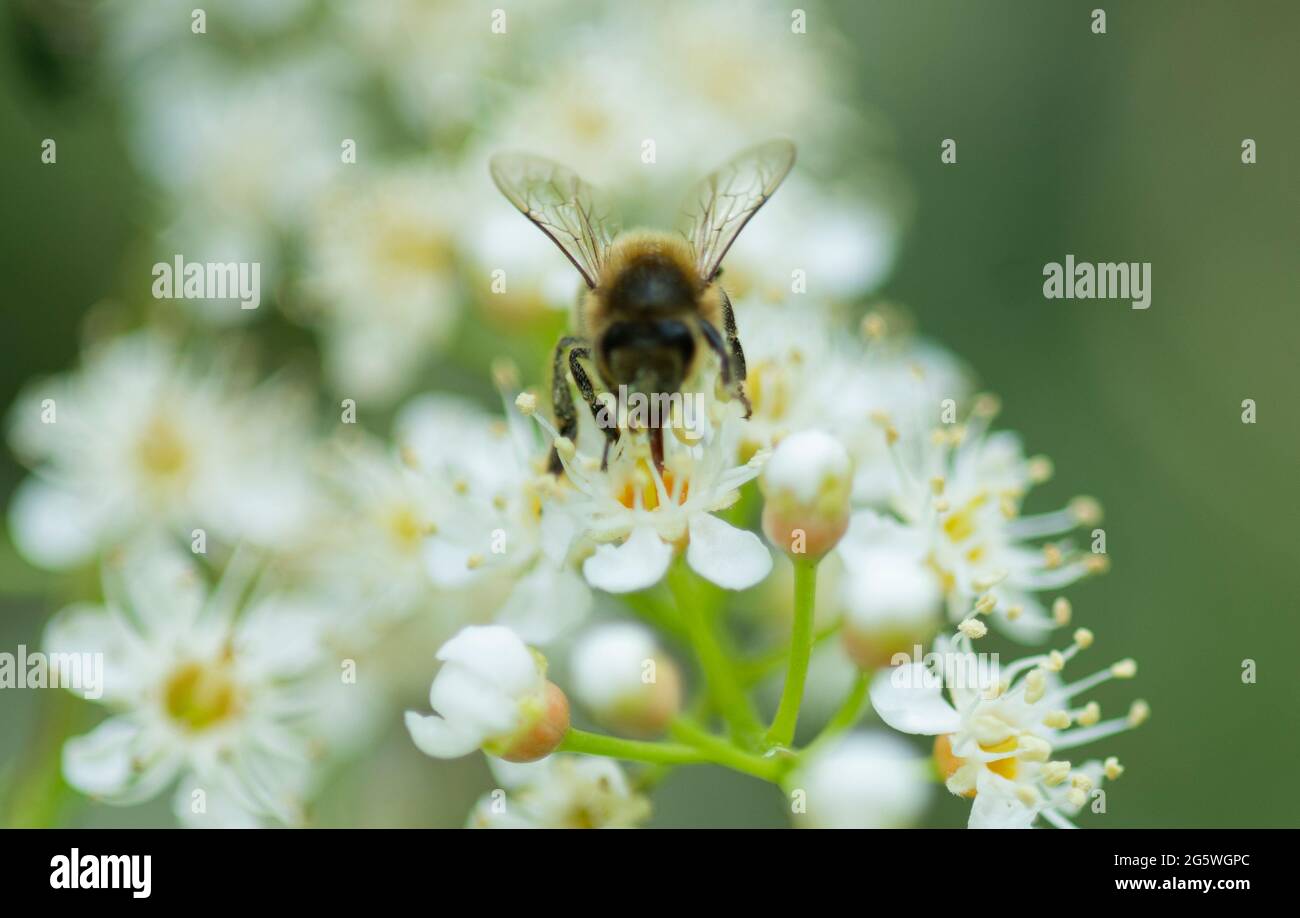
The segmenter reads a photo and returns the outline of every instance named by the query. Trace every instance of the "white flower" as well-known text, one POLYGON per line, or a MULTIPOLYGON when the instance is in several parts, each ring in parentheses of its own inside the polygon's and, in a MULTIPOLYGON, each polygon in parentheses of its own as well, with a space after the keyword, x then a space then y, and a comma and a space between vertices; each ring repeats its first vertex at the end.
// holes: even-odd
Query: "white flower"
POLYGON ((305 241, 307 271, 316 320, 323 330, 326 368, 337 391, 358 399, 388 400, 402 393, 429 358, 445 343, 457 315, 456 264, 456 229, 466 207, 456 184, 427 167, 408 167, 361 174, 321 198, 305 241))
POLYGON ((909 652, 915 644, 927 643, 941 625, 942 594, 938 577, 927 564, 928 541, 915 531, 868 509, 853 514, 847 533, 836 548, 844 562, 839 586, 844 615, 841 636, 850 654, 862 668, 885 666, 896 652, 909 652))
POLYGON ((796 807, 795 820, 799 826, 809 828, 900 828, 915 825, 927 804, 930 794, 925 760, 900 738, 882 731, 869 731, 850 734, 838 740, 828 749, 814 751, 810 759, 785 781, 791 795, 802 792, 802 812, 796 807))
POLYGON ((834 437, 820 430, 805 430, 781 439, 764 469, 760 481, 764 496, 763 523, 764 532, 772 543, 788 553, 820 558, 833 548, 845 532, 849 521, 849 503, 853 477, 851 459, 842 444, 834 437))
POLYGON ((583 756, 553 755, 534 763, 514 764, 495 759, 489 759, 493 773, 502 786, 482 797, 469 817, 468 828, 635 828, 650 816, 650 802, 643 796, 634 792, 619 764, 611 759, 583 756))
POLYGON ((1047 478, 1052 468, 1045 458, 1025 458, 1018 437, 1010 432, 987 433, 987 426, 997 409, 996 399, 983 395, 965 425, 897 442, 899 485, 893 505, 911 533, 905 538, 909 546, 919 537, 927 543, 926 563, 936 572, 953 622, 963 619, 973 604, 1011 637, 1021 641, 1041 642, 1058 623, 1035 594, 1060 589, 1089 574, 1106 570, 1106 556, 1073 549, 1068 543, 1033 544, 1030 540, 1062 534, 1099 519, 1100 511, 1094 500, 1078 498, 1062 511, 1021 517, 1021 505, 1030 486, 1047 478))
POLYGON ((316 713, 314 677, 322 663, 313 613, 291 601, 272 597, 256 600, 240 612, 233 605, 248 585, 238 555, 219 587, 210 594, 190 561, 174 552, 137 548, 123 558, 121 568, 106 571, 107 605, 72 605, 55 616, 47 628, 44 645, 48 653, 101 653, 104 660, 104 703, 116 712, 88 734, 68 740, 63 751, 63 772, 69 783, 83 793, 121 806, 143 802, 177 780, 176 817, 189 826, 252 825, 271 820, 289 824, 302 823, 313 758, 319 751, 319 734, 310 721, 316 713))
POLYGON ((36 472, 19 486, 9 507, 11 532, 22 554, 36 565, 55 568, 74 565, 140 531, 168 531, 190 541, 197 528, 210 540, 245 541, 272 547, 297 530, 307 495, 301 465, 303 405, 283 391, 267 386, 249 390, 236 383, 221 364, 201 373, 159 336, 143 333, 116 340, 88 354, 81 372, 29 386, 13 407, 11 440, 16 451, 36 472))
POLYGON ((397 415, 395 436, 409 462, 434 495, 430 532, 422 548, 429 579, 444 590, 474 589, 481 603, 495 606, 494 621, 506 625, 530 643, 548 644, 584 620, 592 604, 590 591, 568 557, 574 523, 572 517, 543 499, 556 488, 554 480, 534 466, 545 456, 533 425, 512 411, 504 421, 452 396, 428 396, 413 400, 397 415))
POLYGON ((1092 644, 1093 634, 1081 628, 1068 650, 1023 658, 999 670, 972 652, 970 638, 964 634, 936 646, 937 672, 918 662, 880 672, 869 689, 873 706, 883 721, 902 732, 937 736, 935 756, 952 793, 974 797, 969 827, 1029 827, 1038 815, 1060 827, 1088 801, 1101 776, 1116 778, 1122 769, 1114 759, 1075 766, 1053 755, 1134 727, 1150 714, 1145 702, 1134 702, 1127 716, 1102 721, 1096 703, 1078 704, 1075 697, 1105 681, 1134 676, 1137 666, 1127 659, 1069 684, 1056 675, 1082 649, 1092 644), (951 703, 942 696, 946 684, 951 703))
POLYGON ((570 681, 575 698, 602 724, 632 735, 654 735, 661 732, 680 710, 682 694, 680 673, 672 659, 661 650, 652 631, 638 624, 623 622, 596 626, 582 634, 575 643, 570 656, 570 681))
POLYGON ((504 626, 466 626, 436 654, 444 664, 433 681, 429 701, 437 713, 427 716, 408 711, 404 720, 416 746, 428 755, 440 758, 457 758, 480 748, 510 761, 523 762, 535 761, 555 750, 569 728, 568 702, 562 692, 545 678, 545 660, 504 626))
POLYGON ((611 593, 631 592, 653 586, 666 574, 678 547, 684 543, 686 563, 701 576, 726 589, 741 590, 760 582, 772 569, 771 555, 754 533, 734 527, 712 514, 735 503, 740 486, 757 476, 767 455, 761 452, 739 467, 731 466, 738 419, 729 419, 693 447, 678 441, 670 431, 665 437, 665 467, 662 475, 650 460, 643 441, 624 435, 610 454, 608 469, 601 471, 599 458, 576 451, 572 443, 557 437, 547 421, 537 418, 556 439, 568 483, 576 493, 564 492, 553 502, 577 520, 577 537, 596 546, 582 566, 588 584, 611 593))

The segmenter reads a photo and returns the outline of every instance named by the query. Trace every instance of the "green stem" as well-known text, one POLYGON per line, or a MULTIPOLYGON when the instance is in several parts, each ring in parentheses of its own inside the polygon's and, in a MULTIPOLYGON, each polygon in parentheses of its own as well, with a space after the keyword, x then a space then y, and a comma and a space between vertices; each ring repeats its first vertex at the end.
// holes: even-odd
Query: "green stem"
POLYGON ((700 601, 689 580, 693 575, 681 568, 669 572, 669 583, 677 602, 679 616, 684 623, 714 704, 731 729, 732 736, 739 741, 748 742, 758 736, 762 729, 752 703, 742 688, 716 632, 714 619, 715 611, 711 604, 700 601))
POLYGON ((743 773, 774 783, 778 782, 784 771, 784 764, 780 759, 761 757, 741 750, 723 738, 712 734, 686 719, 677 719, 670 727, 670 733, 673 737, 696 747, 708 755, 713 762, 743 773))
POLYGON ((817 567, 818 559, 794 558, 794 618, 786 682, 775 718, 767 734, 768 741, 774 745, 789 747, 793 741, 811 656, 817 567))
POLYGON ((711 761, 699 749, 681 744, 638 741, 592 733, 576 729, 570 729, 559 747, 561 751, 588 754, 661 765, 696 764, 711 761))
POLYGON ((804 752, 823 746, 856 723, 859 717, 869 689, 870 679, 866 673, 859 673, 849 693, 839 708, 804 752))
MULTIPOLYGON (((737 664, 737 674, 743 686, 751 686, 760 682, 786 664, 791 649, 789 644, 760 654, 737 664)), ((817 630, 814 634, 812 642, 814 649, 839 632, 840 621, 817 630)))

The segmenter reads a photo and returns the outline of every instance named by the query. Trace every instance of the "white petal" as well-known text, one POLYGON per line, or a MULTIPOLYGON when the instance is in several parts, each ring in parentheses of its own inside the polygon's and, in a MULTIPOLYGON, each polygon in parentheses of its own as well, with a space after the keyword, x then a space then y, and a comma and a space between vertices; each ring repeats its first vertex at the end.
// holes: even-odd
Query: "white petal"
POLYGON ((967 826, 972 829, 990 828, 1003 829, 1031 828, 1035 817, 1034 809, 1027 807, 1015 796, 1013 783, 984 769, 978 781, 977 791, 967 826))
POLYGON ((470 732, 480 736, 495 736, 512 732, 520 718, 519 697, 505 693, 476 674, 456 664, 447 664, 437 675, 431 688, 431 704, 436 712, 464 732, 470 732))
POLYGON ((426 540, 422 549, 427 573, 435 585, 446 588, 456 588, 471 582, 479 577, 479 572, 469 561, 474 553, 468 548, 444 538, 436 536, 426 540))
POLYGON ((755 533, 739 529, 709 514, 696 514, 691 517, 689 525, 690 539, 686 556, 688 564, 701 576, 726 589, 739 590, 752 586, 765 578, 772 569, 772 559, 769 551, 755 533))
POLYGON ((15 546, 23 557, 35 566, 48 569, 68 568, 88 559, 95 553, 100 533, 99 524, 84 502, 71 493, 48 484, 35 477, 29 477, 18 485, 11 499, 9 509, 9 524, 15 546))
POLYGON ((880 671, 873 680, 870 691, 871 702, 878 715, 889 725, 905 733, 928 735, 955 733, 962 723, 959 715, 942 696, 942 682, 921 663, 913 663, 880 671))
POLYGON ((537 645, 550 643, 585 620, 592 606, 592 596, 587 584, 574 572, 568 569, 558 569, 543 561, 518 581, 496 617, 499 623, 508 627, 528 643, 537 645))
POLYGON ((468 754, 478 748, 484 737, 459 729, 438 716, 423 716, 415 712, 408 711, 405 715, 405 723, 415 745, 423 752, 431 757, 444 758, 455 758, 468 754))
POLYGON ((465 627, 442 646, 436 655, 439 660, 462 667, 486 683, 509 695, 518 695, 536 689, 539 676, 537 661, 527 646, 510 628, 499 625, 465 627))
POLYGON ((594 554, 584 562, 583 573, 590 586, 612 593, 625 593, 647 588, 658 582, 666 573, 673 555, 672 547, 661 540, 651 527, 636 528, 624 543, 617 547, 607 544, 598 546, 594 554))
POLYGON ((116 804, 130 804, 149 799, 174 778, 179 766, 177 757, 161 749, 138 725, 123 717, 114 717, 104 722, 87 734, 69 739, 64 745, 62 760, 64 776, 70 785, 87 795, 105 798, 116 804))
MULTIPOLYGON (((120 699, 134 693, 148 673, 140 671, 136 654, 145 650, 121 617, 102 606, 82 603, 65 608, 55 615, 47 625, 43 641, 43 648, 47 654, 100 654, 103 661, 101 695, 102 699, 120 699)), ((87 681, 87 674, 82 673, 83 684, 87 681)), ((85 685, 92 690, 96 687, 85 685)))

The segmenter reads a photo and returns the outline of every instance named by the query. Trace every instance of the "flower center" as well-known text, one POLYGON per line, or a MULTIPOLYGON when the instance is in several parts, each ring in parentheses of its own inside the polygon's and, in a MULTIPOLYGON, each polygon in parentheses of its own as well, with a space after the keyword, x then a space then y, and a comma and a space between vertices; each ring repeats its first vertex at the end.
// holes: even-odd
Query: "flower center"
MULTIPOLYGON (((640 458, 635 467, 626 477, 616 495, 617 500, 628 509, 635 509, 639 499, 641 507, 652 512, 660 506, 660 496, 648 461, 640 458)), ((675 500, 678 505, 685 504, 689 491, 689 480, 683 480, 679 491, 674 493, 675 479, 672 470, 666 468, 662 474, 663 485, 671 500, 675 500)))
POLYGON ((421 544, 426 533, 426 529, 412 510, 408 507, 400 507, 390 513, 387 520, 388 528, 395 544, 402 551, 411 552, 416 550, 421 544))
MULTIPOLYGON (((936 737, 934 749, 934 758, 937 769, 945 780, 949 778, 965 765, 967 759, 954 755, 949 734, 936 737)), ((1006 758, 984 763, 988 770, 1003 777, 1014 781, 1018 773, 1018 759, 1012 756, 1006 758)), ((980 748, 986 753, 997 753, 1012 752, 1018 748, 1018 741, 1014 736, 995 744, 980 744, 980 748)), ((973 788, 962 796, 973 798, 977 794, 973 788)))
POLYGON ((239 709, 237 689, 226 666, 188 663, 174 671, 164 686, 163 697, 166 712, 174 721, 190 731, 202 731, 230 718, 239 709))
POLYGON ((948 516, 943 523, 943 529, 953 543, 959 543, 971 537, 976 532, 976 515, 979 510, 987 501, 987 494, 981 494, 972 499, 961 509, 948 516))
POLYGON ((142 468, 152 477, 159 479, 172 479, 180 475, 189 463, 189 451, 186 444, 173 424, 161 417, 155 417, 144 431, 137 445, 137 458, 142 468))

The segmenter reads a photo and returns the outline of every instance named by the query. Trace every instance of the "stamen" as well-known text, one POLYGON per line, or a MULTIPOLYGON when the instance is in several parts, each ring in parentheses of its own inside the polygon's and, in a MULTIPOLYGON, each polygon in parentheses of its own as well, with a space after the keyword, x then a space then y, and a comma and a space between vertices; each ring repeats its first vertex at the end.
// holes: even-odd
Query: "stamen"
POLYGON ((1093 633, 1090 629, 1084 628, 1078 628, 1074 634, 1074 640, 1076 645, 1081 649, 1086 649, 1092 645, 1095 638, 1093 633))
POLYGON ((1124 773, 1124 768, 1120 764, 1116 756, 1106 758, 1103 767, 1106 778, 1113 781, 1117 779, 1124 773))
POLYGON ((1043 719, 1043 725, 1053 729, 1067 729, 1071 724, 1071 720, 1069 712, 1065 710, 1056 710, 1051 712, 1043 719))
POLYGON ((1059 597, 1053 602, 1052 611, 1053 618, 1058 625, 1063 626, 1069 624, 1072 614, 1072 606, 1068 599, 1064 597, 1059 597))
POLYGON ((984 637, 988 632, 988 627, 977 619, 971 618, 963 621, 958 625, 958 629, 969 638, 975 639, 984 637))
POLYGON ((537 395, 527 392, 522 392, 515 398, 515 404, 518 409, 524 416, 529 417, 534 416, 538 404, 537 395))
POLYGON ((1044 782, 1049 786, 1056 786, 1064 782, 1069 775, 1071 764, 1069 761, 1050 761, 1044 765, 1042 771, 1044 778, 1044 782))

